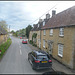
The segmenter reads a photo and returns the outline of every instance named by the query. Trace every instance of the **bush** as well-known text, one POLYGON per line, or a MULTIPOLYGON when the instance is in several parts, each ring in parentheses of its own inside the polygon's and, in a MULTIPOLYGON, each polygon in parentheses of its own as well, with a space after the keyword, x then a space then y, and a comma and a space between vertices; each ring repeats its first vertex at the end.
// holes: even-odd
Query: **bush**
POLYGON ((7 40, 8 41, 0 45, 1 55, 0 56, 0 60, 7 49, 8 49, 12 42, 10 38, 7 40))
POLYGON ((37 45, 33 43, 32 45, 36 47, 37 47, 37 45))
POLYGON ((28 42, 31 44, 33 44, 33 41, 31 40, 28 42))
POLYGON ((38 46, 35 44, 34 43, 31 39, 29 42, 29 43, 36 47, 38 46))

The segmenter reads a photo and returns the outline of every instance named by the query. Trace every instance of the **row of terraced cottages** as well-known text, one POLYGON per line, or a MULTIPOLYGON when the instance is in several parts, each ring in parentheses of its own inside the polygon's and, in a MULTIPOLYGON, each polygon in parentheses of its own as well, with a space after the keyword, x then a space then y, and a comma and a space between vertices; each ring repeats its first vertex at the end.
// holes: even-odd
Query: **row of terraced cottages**
POLYGON ((7 33, 0 25, 0 45, 5 42, 7 41, 7 33))
POLYGON ((40 49, 41 47, 41 50, 45 50, 46 51, 56 59, 60 62, 69 67, 70 68, 75 69, 75 6, 70 8, 66 10, 64 10, 64 11, 57 14, 56 15, 56 11, 52 11, 52 16, 51 18, 49 14, 46 14, 46 17, 42 22, 41 18, 38 23, 34 25, 34 28, 30 31, 29 40, 32 40, 32 37, 33 33, 37 33, 37 35, 36 42, 35 42, 40 49))

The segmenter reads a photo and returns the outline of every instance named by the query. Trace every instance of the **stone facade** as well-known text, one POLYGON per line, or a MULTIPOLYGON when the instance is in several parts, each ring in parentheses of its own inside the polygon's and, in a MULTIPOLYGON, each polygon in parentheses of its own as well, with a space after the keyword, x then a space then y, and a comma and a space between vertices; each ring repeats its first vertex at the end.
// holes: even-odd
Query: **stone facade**
POLYGON ((64 64, 70 67, 71 68, 73 68, 74 67, 73 62, 74 64, 73 60, 75 59, 73 56, 75 53, 74 54, 75 46, 74 48, 75 43, 74 45, 75 39, 75 26, 73 27, 65 27, 64 30, 64 36, 59 36, 59 28, 57 28, 53 29, 53 35, 50 35, 50 29, 47 29, 46 31, 46 35, 43 35, 43 30, 40 32, 42 32, 41 41, 41 49, 47 51, 49 50, 48 46, 48 42, 46 42, 50 40, 53 41, 53 45, 52 48, 53 46, 52 51, 52 56, 64 64), (64 45, 63 50, 63 57, 60 57, 58 54, 58 44, 60 43, 64 45), (45 41, 45 49, 43 46, 43 38, 45 41))

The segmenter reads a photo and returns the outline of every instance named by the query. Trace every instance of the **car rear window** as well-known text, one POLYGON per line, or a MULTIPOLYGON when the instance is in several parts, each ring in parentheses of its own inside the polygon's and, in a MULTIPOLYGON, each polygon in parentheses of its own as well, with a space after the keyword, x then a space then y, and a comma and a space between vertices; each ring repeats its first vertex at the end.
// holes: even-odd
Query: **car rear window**
POLYGON ((38 54, 37 59, 47 59, 49 58, 45 55, 39 55, 38 54))

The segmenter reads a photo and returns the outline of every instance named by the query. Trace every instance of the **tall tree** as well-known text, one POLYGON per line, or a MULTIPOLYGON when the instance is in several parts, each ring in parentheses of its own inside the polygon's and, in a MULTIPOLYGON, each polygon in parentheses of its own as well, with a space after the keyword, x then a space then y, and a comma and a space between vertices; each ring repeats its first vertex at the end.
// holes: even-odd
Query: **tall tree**
POLYGON ((7 27, 8 25, 7 26, 6 21, 2 20, 1 22, 0 20, 0 25, 3 29, 7 31, 7 27))
POLYGON ((29 24, 26 28, 26 34, 27 38, 29 38, 29 34, 31 29, 32 29, 32 26, 30 25, 29 24))

